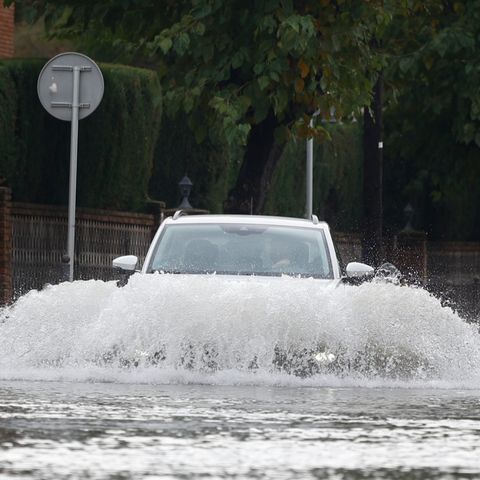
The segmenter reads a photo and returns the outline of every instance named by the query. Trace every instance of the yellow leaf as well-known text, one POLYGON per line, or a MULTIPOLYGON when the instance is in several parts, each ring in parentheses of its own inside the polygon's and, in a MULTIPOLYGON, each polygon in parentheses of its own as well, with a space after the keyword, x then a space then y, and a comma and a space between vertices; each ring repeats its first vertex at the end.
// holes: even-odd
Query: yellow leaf
POLYGON ((300 59, 298 63, 298 65, 300 72, 301 77, 304 78, 308 75, 310 68, 304 61, 303 59, 300 59))
POLYGON ((302 92, 304 88, 304 80, 300 78, 297 78, 295 81, 295 91, 297 94, 302 92))
POLYGON ((307 123, 301 123, 297 128, 297 132, 296 130, 297 135, 301 138, 308 138, 310 135, 310 129, 307 123))

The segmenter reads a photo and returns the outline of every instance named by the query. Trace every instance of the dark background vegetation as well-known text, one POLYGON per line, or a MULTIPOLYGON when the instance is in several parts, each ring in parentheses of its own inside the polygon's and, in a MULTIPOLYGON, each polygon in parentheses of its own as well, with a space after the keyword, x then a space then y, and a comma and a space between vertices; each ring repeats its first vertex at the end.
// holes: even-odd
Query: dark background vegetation
MULTIPOLYGON (((223 202, 237 175, 242 155, 242 147, 224 145, 223 149, 207 142, 198 144, 183 114, 174 121, 165 118, 161 124, 161 91, 154 73, 148 70, 116 65, 100 64, 105 80, 105 96, 96 112, 80 123, 78 186, 78 204, 83 207, 124 209, 143 212, 148 208, 147 198, 161 200, 173 207, 179 203, 178 181, 187 173, 195 184, 191 199, 193 205, 218 213, 222 211, 223 202)), ((0 61, 0 170, 13 190, 15 200, 37 203, 65 204, 68 197, 68 185, 70 124, 53 118, 40 106, 36 91, 36 81, 45 59, 15 59, 0 61)), ((338 228, 347 231, 357 231, 361 210, 362 159, 361 126, 357 123, 326 125, 332 140, 314 144, 315 173, 314 210, 338 228)), ((303 216, 305 208, 305 140, 292 140, 285 149, 274 177, 264 213, 279 215, 303 216)))
MULTIPOLYGON (((80 123, 80 137, 78 157, 78 202, 80 206, 89 207, 140 210, 144 209, 148 183, 153 165, 153 154, 159 130, 161 111, 161 91, 156 74, 152 71, 125 66, 101 64, 105 82, 105 95, 96 112, 80 123)), ((0 61, 0 171, 13 191, 14 199, 22 201, 51 204, 67 204, 68 195, 69 155, 70 141, 70 123, 57 120, 47 113, 39 103, 36 87, 38 74, 46 61, 38 59, 16 59, 0 61)))
MULTIPOLYGON (((427 231, 432 239, 480 240, 480 90, 480 69, 478 61, 480 30, 480 1, 470 0, 451 2, 412 2, 411 12, 389 23, 387 33, 377 43, 385 79, 384 125, 384 231, 395 232, 405 224, 403 210, 409 202, 415 208, 414 227, 427 231)), ((246 147, 227 138, 229 131, 219 132, 216 139, 209 137, 199 138, 197 127, 183 107, 173 116, 161 115, 161 81, 153 70, 101 63, 106 85, 104 101, 93 115, 80 123, 78 203, 82 206, 140 211, 148 209, 147 198, 162 200, 171 208, 179 203, 177 182, 187 173, 195 184, 191 199, 194 206, 221 213, 228 194, 236 183, 246 147)), ((112 31, 105 27, 105 35, 98 39, 87 35, 84 40, 70 36, 69 43, 45 37, 44 17, 28 25, 29 2, 16 2, 19 21, 17 50, 20 56, 33 54, 44 59, 20 59, 0 62, 0 173, 11 187, 16 200, 63 204, 67 202, 69 124, 55 120, 42 110, 36 95, 36 80, 41 67, 49 56, 67 48, 80 48, 97 59, 128 61, 157 69, 157 65, 125 48, 125 38, 112 38, 112 31)), ((315 140, 314 210, 339 230, 360 231, 362 218, 363 152, 361 114, 355 122, 347 115, 339 115, 336 124, 317 120, 324 133, 315 140)), ((300 135, 288 137, 273 174, 263 211, 270 214, 302 216, 304 212, 305 176, 305 138, 300 135)), ((78 35, 78 26, 72 21, 71 31, 78 35)), ((164 87, 163 97, 170 94, 164 87)), ((169 43, 163 38, 162 48, 169 43)))

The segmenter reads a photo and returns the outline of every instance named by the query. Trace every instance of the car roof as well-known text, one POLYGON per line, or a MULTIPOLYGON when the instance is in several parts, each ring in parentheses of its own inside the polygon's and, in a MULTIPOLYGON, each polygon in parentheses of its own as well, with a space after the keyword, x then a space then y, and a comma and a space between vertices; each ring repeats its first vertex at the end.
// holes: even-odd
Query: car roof
POLYGON ((265 225, 288 226, 294 227, 329 228, 326 222, 320 221, 316 224, 311 220, 300 218, 274 216, 252 215, 237 215, 209 214, 202 214, 200 215, 183 215, 176 218, 175 220, 171 217, 167 218, 168 223, 185 224, 216 224, 220 223, 225 224, 252 224, 265 225))

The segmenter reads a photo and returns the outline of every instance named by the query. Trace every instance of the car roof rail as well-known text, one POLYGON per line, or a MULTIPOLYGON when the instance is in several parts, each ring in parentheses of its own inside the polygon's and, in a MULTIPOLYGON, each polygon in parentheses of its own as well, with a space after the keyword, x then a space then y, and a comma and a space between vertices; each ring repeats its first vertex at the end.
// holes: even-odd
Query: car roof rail
POLYGON ((185 211, 181 209, 180 209, 176 211, 173 216, 173 220, 177 220, 180 216, 188 215, 188 212, 185 211))
POLYGON ((313 214, 311 216, 312 223, 316 225, 319 223, 319 220, 317 215, 313 214))

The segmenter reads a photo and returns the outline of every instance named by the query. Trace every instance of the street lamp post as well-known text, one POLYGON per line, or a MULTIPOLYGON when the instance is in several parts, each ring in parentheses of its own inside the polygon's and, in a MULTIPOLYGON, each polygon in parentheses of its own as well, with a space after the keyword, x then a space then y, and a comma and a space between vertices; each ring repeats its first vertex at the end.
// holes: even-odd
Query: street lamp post
POLYGON ((180 205, 178 207, 179 210, 188 209, 193 209, 189 201, 189 196, 192 190, 193 184, 189 178, 185 175, 178 184, 181 196, 182 197, 180 205))

